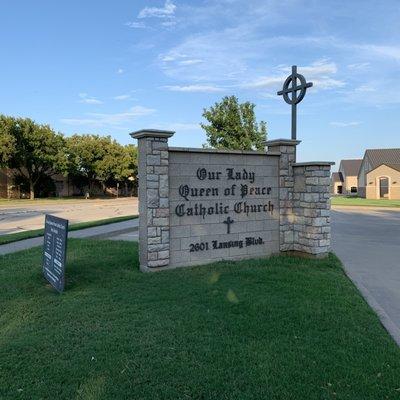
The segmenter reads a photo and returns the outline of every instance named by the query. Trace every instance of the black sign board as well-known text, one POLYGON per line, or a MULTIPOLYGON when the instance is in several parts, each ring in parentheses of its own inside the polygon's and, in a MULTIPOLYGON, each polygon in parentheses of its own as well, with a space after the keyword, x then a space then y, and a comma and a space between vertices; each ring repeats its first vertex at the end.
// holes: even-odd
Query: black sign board
POLYGON ((67 220, 50 215, 45 215, 45 226, 43 252, 43 272, 44 276, 55 289, 60 292, 64 291, 65 275, 66 252, 67 248, 68 220, 67 220))

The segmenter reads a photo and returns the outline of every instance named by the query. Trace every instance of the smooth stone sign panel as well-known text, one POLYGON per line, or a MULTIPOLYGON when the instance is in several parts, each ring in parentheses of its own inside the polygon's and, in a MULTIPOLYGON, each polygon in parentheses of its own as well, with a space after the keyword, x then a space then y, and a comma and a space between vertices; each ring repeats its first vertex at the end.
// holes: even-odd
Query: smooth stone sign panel
POLYGON ((45 227, 43 251, 43 272, 44 276, 55 289, 60 292, 64 291, 65 279, 65 269, 67 244, 68 226, 68 220, 67 220, 50 215, 45 215, 45 227))
POLYGON ((170 214, 170 256, 169 265, 173 267, 195 265, 222 260, 234 260, 268 255, 279 252, 279 186, 278 177, 279 157, 262 153, 242 154, 181 151, 170 147, 169 156, 169 192, 170 214))

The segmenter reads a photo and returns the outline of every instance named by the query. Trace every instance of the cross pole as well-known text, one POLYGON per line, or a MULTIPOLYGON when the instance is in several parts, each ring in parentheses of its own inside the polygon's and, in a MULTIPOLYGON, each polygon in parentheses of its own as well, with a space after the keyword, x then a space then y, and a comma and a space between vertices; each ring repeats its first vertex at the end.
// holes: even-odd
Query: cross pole
POLYGON ((283 85, 283 89, 277 92, 278 95, 283 95, 285 102, 291 105, 291 135, 293 140, 296 140, 297 136, 297 104, 305 97, 306 89, 313 86, 312 82, 307 83, 303 75, 297 73, 297 66, 292 66, 292 73, 286 79, 283 85), (297 85, 297 80, 298 78, 301 84, 297 85), (297 95, 297 91, 301 91, 299 95, 297 95), (291 98, 290 99, 289 94, 292 94, 291 98))

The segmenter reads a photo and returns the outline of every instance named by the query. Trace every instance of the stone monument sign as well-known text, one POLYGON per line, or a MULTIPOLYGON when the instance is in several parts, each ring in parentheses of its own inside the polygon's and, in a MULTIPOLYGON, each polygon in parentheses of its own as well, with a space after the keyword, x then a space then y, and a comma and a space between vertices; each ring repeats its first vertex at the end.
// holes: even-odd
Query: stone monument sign
POLYGON ((333 163, 327 162, 296 163, 296 147, 300 141, 282 139, 265 142, 266 150, 261 152, 168 147, 168 140, 175 132, 149 129, 135 132, 130 135, 138 140, 139 156, 139 253, 141 270, 150 271, 203 264, 223 260, 235 260, 265 256, 288 251, 305 253, 316 256, 325 256, 330 250, 330 205, 329 200, 330 168, 333 163))

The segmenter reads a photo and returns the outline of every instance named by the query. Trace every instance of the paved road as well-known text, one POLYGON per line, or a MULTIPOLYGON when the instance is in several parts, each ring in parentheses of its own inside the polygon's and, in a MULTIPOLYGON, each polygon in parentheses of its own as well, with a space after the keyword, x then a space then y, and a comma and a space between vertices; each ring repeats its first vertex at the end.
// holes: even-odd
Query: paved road
POLYGON ((348 207, 334 207, 332 214, 332 242, 333 250, 343 262, 347 273, 359 288, 370 304, 377 312, 385 326, 400 345, 400 210, 394 210, 348 207))
POLYGON ((128 215, 133 215, 138 213, 138 203, 137 198, 122 198, 118 199, 90 200, 65 200, 39 201, 36 204, 19 202, 16 204, 9 205, 6 203, 0 203, 0 235, 19 232, 41 228, 44 226, 44 215, 47 213, 55 215, 69 220, 70 224, 128 215))
MULTIPOLYGON (((138 240, 138 232, 139 218, 131 220, 125 221, 106 225, 95 227, 69 232, 68 237, 71 238, 92 238, 116 240, 124 240, 133 241, 138 240)), ((0 255, 4 255, 42 245, 43 243, 43 236, 41 237, 33 238, 19 241, 3 245, 0 245, 0 255)))

